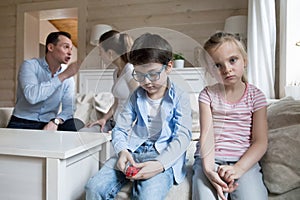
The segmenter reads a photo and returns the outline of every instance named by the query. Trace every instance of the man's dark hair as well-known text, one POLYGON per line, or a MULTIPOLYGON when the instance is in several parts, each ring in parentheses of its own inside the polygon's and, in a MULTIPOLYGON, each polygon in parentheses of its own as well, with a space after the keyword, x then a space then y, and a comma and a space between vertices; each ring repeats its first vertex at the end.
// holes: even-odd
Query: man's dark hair
POLYGON ((169 61, 172 60, 172 48, 170 44, 163 38, 159 35, 155 34, 145 33, 139 37, 135 40, 130 53, 129 56, 129 62, 134 65, 140 65, 150 63, 155 63, 168 64, 169 61))
POLYGON ((52 43, 52 44, 56 45, 58 43, 59 39, 58 39, 60 35, 66 36, 67 38, 71 39, 71 35, 67 32, 61 31, 57 31, 59 32, 52 32, 47 36, 46 43, 46 54, 48 51, 48 47, 47 49, 48 44, 52 43))

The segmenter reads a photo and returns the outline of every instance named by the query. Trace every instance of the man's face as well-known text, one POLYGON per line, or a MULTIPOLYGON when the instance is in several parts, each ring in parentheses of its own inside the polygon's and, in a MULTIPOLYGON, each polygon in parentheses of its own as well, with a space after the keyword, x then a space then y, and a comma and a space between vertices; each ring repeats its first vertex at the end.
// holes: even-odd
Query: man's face
POLYGON ((53 53, 53 56, 57 61, 58 62, 62 64, 67 64, 71 58, 73 45, 72 46, 72 42, 68 37, 61 35, 58 38, 59 40, 56 45, 52 45, 49 50, 49 51, 53 53))

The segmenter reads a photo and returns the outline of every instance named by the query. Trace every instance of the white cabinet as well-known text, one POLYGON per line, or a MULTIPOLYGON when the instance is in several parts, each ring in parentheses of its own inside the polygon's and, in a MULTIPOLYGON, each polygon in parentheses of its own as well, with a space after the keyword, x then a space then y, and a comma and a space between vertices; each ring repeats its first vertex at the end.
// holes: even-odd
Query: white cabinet
MULTIPOLYGON (((79 70, 79 92, 81 94, 90 92, 93 93, 106 92, 110 92, 113 84, 113 69, 101 69, 97 70, 79 70)), ((199 93, 204 86, 208 84, 205 78, 205 68, 200 68, 192 67, 194 68, 173 69, 170 75, 170 79, 180 86, 189 93, 199 93)))
POLYGON ((72 200, 84 198, 84 187, 90 177, 94 175, 99 169, 99 163, 103 163, 109 155, 109 147, 107 142, 110 140, 110 136, 98 133, 61 132, 57 131, 55 132, 35 130, 7 129, 0 129, 0 199, 19 200, 72 200))

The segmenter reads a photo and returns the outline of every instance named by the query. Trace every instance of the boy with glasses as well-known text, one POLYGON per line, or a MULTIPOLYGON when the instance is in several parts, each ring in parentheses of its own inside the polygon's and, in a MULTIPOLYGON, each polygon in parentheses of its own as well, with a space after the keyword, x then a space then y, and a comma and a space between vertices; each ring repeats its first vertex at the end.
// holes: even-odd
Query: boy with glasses
POLYGON ((172 57, 172 49, 169 43, 164 39, 158 35, 146 33, 137 38, 134 43, 129 56, 130 63, 134 64, 133 78, 140 83, 140 87, 131 95, 123 111, 117 116, 116 125, 112 132, 112 142, 117 155, 108 160, 98 173, 90 179, 86 186, 86 200, 113 199, 121 188, 131 180, 133 182, 132 195, 132 199, 165 199, 169 190, 173 184, 182 182, 185 177, 185 153, 191 138, 191 129, 192 123, 190 102, 188 94, 183 91, 170 81, 168 75, 171 71, 173 66, 172 57))

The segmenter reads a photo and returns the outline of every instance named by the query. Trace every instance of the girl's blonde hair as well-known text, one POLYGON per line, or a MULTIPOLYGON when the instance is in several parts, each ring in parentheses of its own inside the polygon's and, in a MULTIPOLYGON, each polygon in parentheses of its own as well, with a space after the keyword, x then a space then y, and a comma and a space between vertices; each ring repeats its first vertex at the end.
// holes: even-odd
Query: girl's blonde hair
MULTIPOLYGON (((206 52, 210 52, 211 49, 216 48, 217 48, 226 42, 230 42, 236 45, 239 49, 242 55, 244 60, 247 61, 247 54, 246 49, 244 44, 240 39, 238 35, 230 34, 232 33, 222 32, 217 32, 211 36, 205 43, 204 45, 204 49, 206 52)), ((245 74, 243 74, 242 79, 243 82, 247 82, 247 80, 245 74)))

